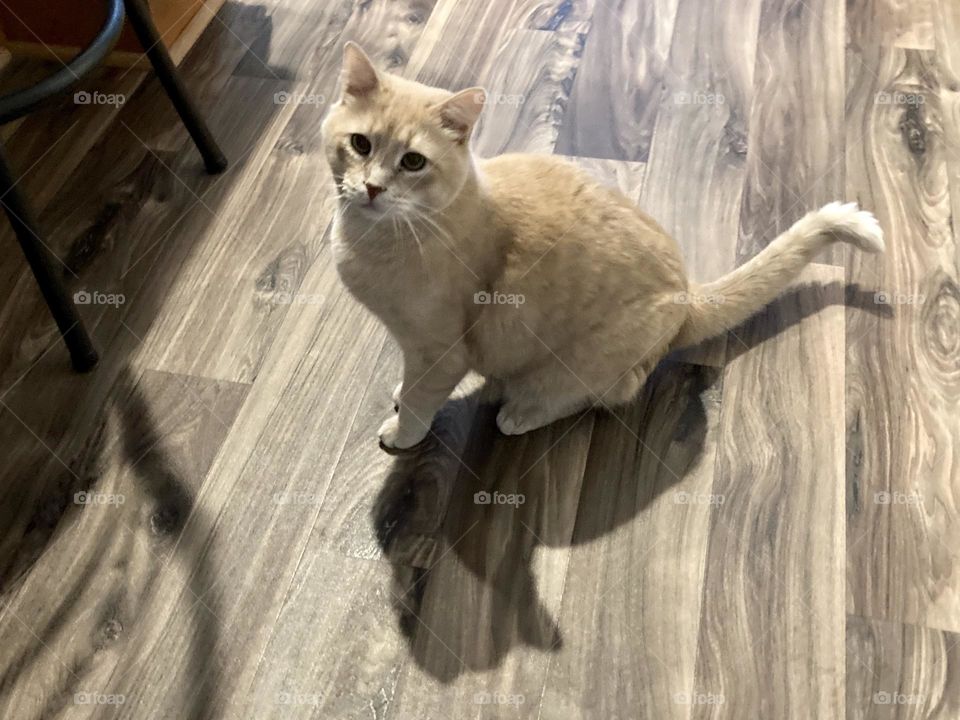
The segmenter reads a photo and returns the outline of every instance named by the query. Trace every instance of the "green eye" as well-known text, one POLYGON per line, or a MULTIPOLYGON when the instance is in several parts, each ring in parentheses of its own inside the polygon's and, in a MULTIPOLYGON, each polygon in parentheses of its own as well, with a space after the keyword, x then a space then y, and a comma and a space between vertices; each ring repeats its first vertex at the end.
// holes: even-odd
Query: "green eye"
POLYGON ((372 146, 370 140, 362 134, 355 133, 350 136, 351 145, 355 151, 361 155, 366 155, 371 152, 372 146))
POLYGON ((401 157, 400 166, 403 170, 414 172, 421 170, 425 167, 427 160, 422 154, 415 152, 408 152, 401 157))

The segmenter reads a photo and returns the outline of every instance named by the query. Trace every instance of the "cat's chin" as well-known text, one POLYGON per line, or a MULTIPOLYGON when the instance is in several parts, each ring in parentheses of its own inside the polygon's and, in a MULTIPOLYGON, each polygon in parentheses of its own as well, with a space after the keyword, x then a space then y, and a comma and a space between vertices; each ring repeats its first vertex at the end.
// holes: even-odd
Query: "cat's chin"
POLYGON ((350 210, 355 213, 358 217, 368 218, 382 218, 390 213, 390 208, 384 205, 367 203, 355 203, 350 205, 350 210))

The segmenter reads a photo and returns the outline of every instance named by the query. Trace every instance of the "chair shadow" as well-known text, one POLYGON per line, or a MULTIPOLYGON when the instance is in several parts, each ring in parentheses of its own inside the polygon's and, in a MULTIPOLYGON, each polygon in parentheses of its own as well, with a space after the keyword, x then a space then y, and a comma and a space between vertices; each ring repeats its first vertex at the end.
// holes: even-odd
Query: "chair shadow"
MULTIPOLYGON (((429 439, 417 454, 396 456, 374 505, 371 518, 381 549, 392 565, 394 606, 399 627, 418 666, 442 683, 450 683, 464 672, 497 668, 513 647, 526 646, 548 652, 562 648, 563 634, 555 619, 560 601, 547 569, 541 572, 550 602, 546 602, 535 578, 536 553, 597 541, 632 521, 671 490, 676 503, 703 458, 709 427, 708 405, 718 409, 723 368, 685 363, 675 353, 660 363, 635 402, 612 413, 595 410, 519 437, 502 436, 495 428, 496 405, 470 397, 450 402, 438 420, 462 413, 476 413, 464 451, 451 463, 452 449, 429 439), (475 501, 476 492, 524 496, 523 505, 482 504, 475 501), (446 513, 439 527, 430 528, 428 520, 446 503, 446 513), (425 555, 416 551, 432 533, 433 549, 425 555), (436 465, 448 468, 448 483, 438 482, 436 465)), ((893 314, 889 307, 875 303, 873 294, 852 285, 833 284, 797 286, 738 329, 729 341, 725 364, 829 305, 843 305, 886 318, 893 314)))
MULTIPOLYGON (((198 514, 189 482, 178 469, 176 460, 169 454, 147 398, 128 367, 121 368, 103 411, 116 417, 116 439, 110 439, 106 424, 96 433, 83 464, 92 469, 100 469, 109 444, 117 443, 114 453, 120 456, 128 468, 132 487, 122 486, 124 501, 108 511, 104 524, 85 526, 99 533, 83 549, 84 572, 65 594, 57 596, 57 611, 50 622, 35 629, 37 642, 14 658, 3 657, 7 669, 0 677, 0 689, 6 692, 16 689, 18 677, 36 669, 72 617, 71 611, 83 602, 90 583, 102 581, 102 560, 109 556, 118 567, 132 566, 138 543, 149 545, 146 551, 158 568, 174 561, 183 566, 193 597, 202 597, 213 582, 214 573, 195 538, 184 532, 188 516, 197 524, 198 514), (126 536, 126 542, 116 542, 115 536, 126 536), (123 546, 120 553, 111 550, 123 546)), ((207 661, 212 649, 217 647, 219 634, 215 599, 207 596, 203 603, 206 613, 198 611, 185 675, 203 679, 190 697, 182 717, 198 720, 217 717, 213 690, 217 687, 218 668, 207 661)), ((95 626, 97 649, 105 647, 133 622, 127 611, 144 603, 160 574, 151 574, 146 577, 132 578, 120 588, 113 588, 95 612, 99 618, 95 626)), ((73 503, 63 501, 58 523, 73 524, 84 505, 76 503, 76 495, 108 491, 93 477, 74 473, 64 490, 73 503)), ((62 712, 63 698, 91 690, 84 684, 88 658, 77 658, 74 671, 65 678, 61 692, 52 694, 40 716, 49 717, 62 712)), ((29 557, 30 565, 39 558, 29 557)), ((25 575, 29 565, 20 569, 25 575)))
MULTIPOLYGON (((205 594, 216 574, 190 528, 210 526, 198 517, 190 482, 167 449, 134 369, 142 341, 160 319, 170 291, 251 161, 248 145, 266 134, 279 110, 270 96, 293 87, 287 79, 273 77, 257 113, 236 114, 227 111, 241 105, 240 88, 219 94, 216 105, 200 109, 232 163, 225 173, 214 177, 207 173, 155 77, 149 77, 116 115, 110 127, 65 180, 53 203, 38 215, 46 242, 62 262, 64 278, 73 288, 97 288, 126 296, 126 305, 83 307, 84 317, 102 356, 100 366, 85 376, 72 372, 45 304, 18 253, 0 267, 12 290, 0 300, 9 309, 0 325, 0 442, 7 451, 0 486, 0 606, 12 600, 47 552, 59 551, 58 541, 94 513, 74 500, 76 493, 102 491, 104 466, 121 457, 134 467, 129 474, 137 495, 130 527, 124 528, 117 514, 95 527, 98 537, 79 536, 72 586, 52 586, 44 621, 29 629, 38 642, 0 655, 0 716, 8 702, 23 703, 25 678, 37 677, 54 660, 46 649, 68 634, 69 673, 53 675, 33 718, 62 714, 75 693, 85 689, 92 670, 104 670, 92 658, 131 627, 152 621, 136 614, 166 578, 160 574, 164 552, 181 570, 195 596, 203 598, 194 612, 189 651, 178 666, 163 673, 180 672, 191 681, 171 703, 183 700, 175 716, 195 720, 221 717, 217 698, 222 676, 215 661, 220 640, 215 599, 205 594), (125 574, 132 546, 148 542, 157 562, 144 587, 131 587, 125 574), (138 141, 141 121, 152 122, 160 139, 157 145, 126 156, 116 149, 138 141), (104 553, 121 545, 124 556, 117 568, 119 582, 90 592, 104 576, 104 553), (160 216, 169 211, 170 230, 144 238, 152 217, 144 207, 160 216), (92 615, 97 624, 84 629, 64 627, 81 611, 92 615), (182 134, 175 146, 165 133, 169 127, 182 134), (110 423, 115 417, 120 429, 111 436, 110 423), (100 637, 105 624, 110 636, 100 637)), ((260 26, 258 40, 268 48, 273 28, 264 8, 229 1, 219 13, 237 15, 237 23, 260 26)), ((219 39, 203 36, 179 68, 188 87, 206 71, 219 39)), ((40 111, 23 123, 51 124, 44 117, 75 110, 70 96, 40 111)), ((112 680, 124 681, 128 667, 118 666, 112 680)), ((251 287, 254 298, 265 291, 251 287)), ((0 235, 13 235, 5 225, 0 235)))
POLYGON ((211 660, 219 641, 218 603, 215 594, 206 592, 215 583, 216 571, 210 564, 210 554, 203 551, 201 539, 187 529, 187 518, 191 519, 191 528, 210 527, 202 518, 189 484, 178 472, 176 462, 166 450, 149 404, 129 369, 125 369, 119 380, 120 397, 126 396, 126 402, 114 405, 120 420, 122 454, 132 470, 134 482, 142 494, 144 507, 150 509, 150 526, 153 534, 170 542, 178 538, 172 558, 182 564, 189 578, 188 583, 191 597, 196 599, 197 608, 185 675, 194 679, 195 685, 181 717, 198 720, 217 717, 216 689, 219 685, 219 665, 211 660))

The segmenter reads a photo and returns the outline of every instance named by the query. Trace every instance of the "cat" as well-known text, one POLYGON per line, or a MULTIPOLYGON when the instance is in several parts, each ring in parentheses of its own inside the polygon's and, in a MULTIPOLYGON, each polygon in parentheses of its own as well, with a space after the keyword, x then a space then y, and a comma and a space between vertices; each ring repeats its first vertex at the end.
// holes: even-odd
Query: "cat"
POLYGON ((378 317, 396 339, 403 353, 403 380, 393 395, 398 409, 379 429, 379 441, 387 450, 411 449, 427 436, 434 415, 469 370, 499 381, 503 398, 496 421, 501 433, 522 434, 592 406, 612 407, 632 401, 659 360, 672 350, 694 345, 737 326, 777 297, 822 248, 839 239, 867 252, 883 252, 883 233, 874 215, 838 201, 805 215, 752 259, 714 282, 699 285, 688 280, 677 243, 621 192, 605 187, 562 157, 513 153, 482 160, 472 154, 469 140, 486 101, 482 87, 453 93, 379 71, 356 43, 345 44, 338 97, 322 123, 323 143, 339 199, 332 230, 332 249, 338 273, 350 293, 378 317))

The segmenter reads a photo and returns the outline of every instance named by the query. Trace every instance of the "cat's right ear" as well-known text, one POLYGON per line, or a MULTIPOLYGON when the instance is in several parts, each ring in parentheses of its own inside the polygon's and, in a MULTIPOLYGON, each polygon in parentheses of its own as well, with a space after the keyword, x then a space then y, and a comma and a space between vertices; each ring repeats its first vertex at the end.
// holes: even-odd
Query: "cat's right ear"
POLYGON ((342 99, 368 97, 379 89, 380 81, 377 71, 368 57, 356 43, 349 41, 345 44, 341 76, 342 99))
POLYGON ((486 102, 486 91, 479 87, 473 87, 459 92, 446 99, 434 107, 440 118, 442 127, 459 143, 463 144, 467 142, 486 102))

